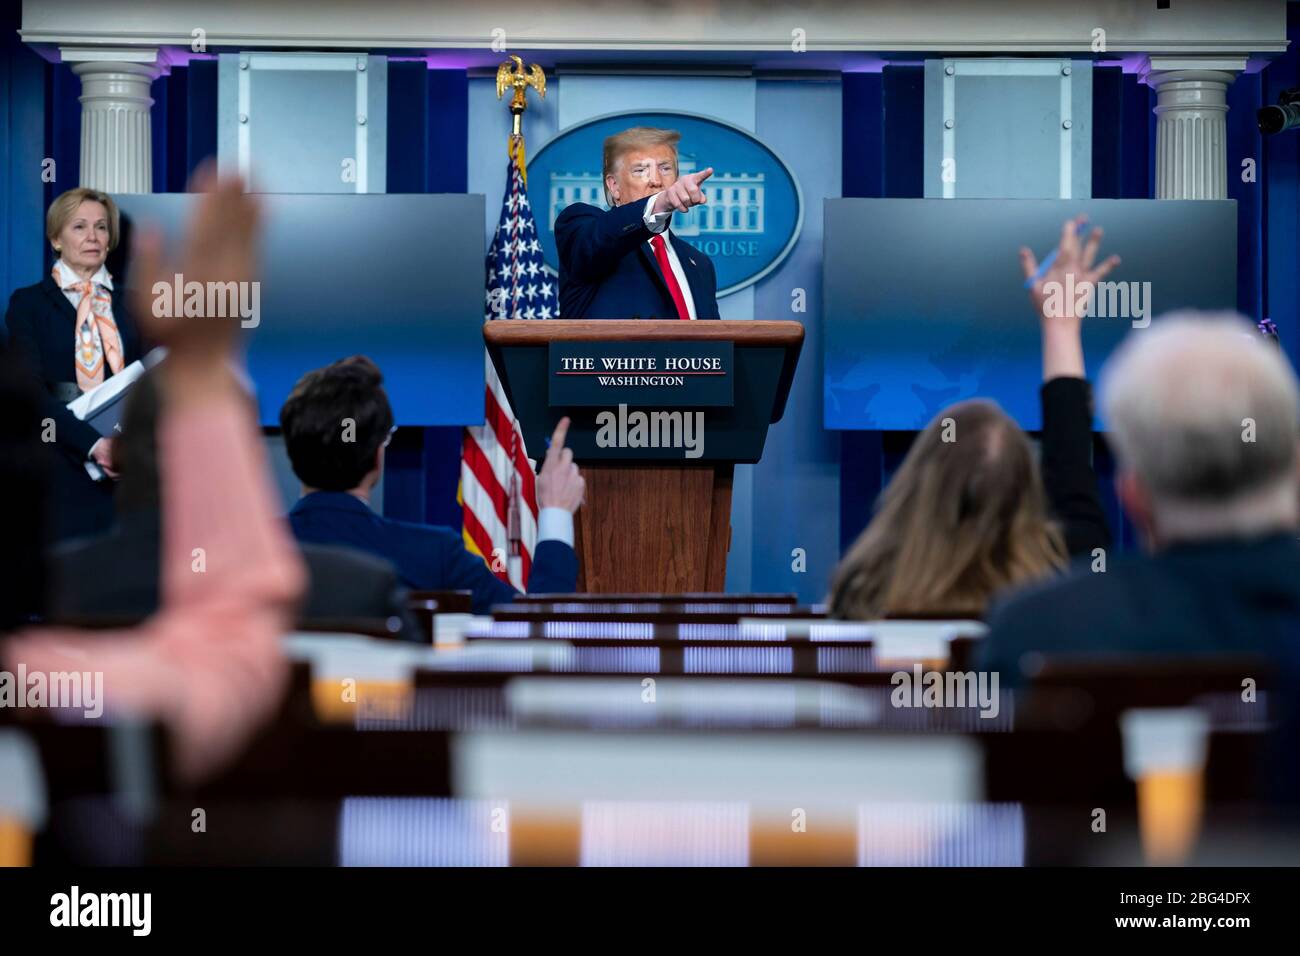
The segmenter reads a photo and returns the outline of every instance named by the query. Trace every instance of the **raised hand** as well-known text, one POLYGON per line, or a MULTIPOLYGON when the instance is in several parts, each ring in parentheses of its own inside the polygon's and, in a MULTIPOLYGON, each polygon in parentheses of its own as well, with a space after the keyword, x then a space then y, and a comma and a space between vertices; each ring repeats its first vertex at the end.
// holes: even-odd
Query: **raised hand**
POLYGON ((571 420, 566 416, 556 426, 537 481, 538 508, 553 507, 563 508, 571 513, 575 512, 585 499, 585 481, 573 459, 572 451, 564 446, 571 420))
POLYGON ((707 197, 700 188, 700 184, 710 177, 714 171, 711 166, 703 170, 681 176, 671 185, 658 195, 654 209, 656 214, 674 211, 685 212, 694 206, 707 203, 707 197))
MULTIPOLYGON (((1094 267, 1103 233, 1100 227, 1093 229, 1085 242, 1081 243, 1077 233, 1088 217, 1081 215, 1063 223, 1061 240, 1050 268, 1030 288, 1030 297, 1040 318, 1042 332, 1043 378, 1045 382, 1058 377, 1086 377, 1080 324, 1089 305, 1095 300, 1097 284, 1121 262, 1117 255, 1112 255, 1094 267)), ((1019 252, 1025 279, 1030 280, 1038 270, 1038 264, 1031 250, 1022 246, 1019 252)))
MULTIPOLYGON (((209 357, 214 352, 227 353, 233 346, 240 323, 240 316, 221 317, 215 315, 162 317, 154 306, 162 290, 155 292, 155 284, 171 287, 178 273, 183 283, 200 282, 206 291, 210 283, 241 283, 254 281, 259 220, 258 202, 245 191, 239 176, 218 177, 211 161, 198 168, 189 188, 200 196, 179 247, 182 253, 177 261, 163 255, 164 238, 155 227, 142 232, 135 241, 132 269, 134 314, 147 337, 169 347, 169 359, 194 353, 209 357)), ((204 304, 215 300, 204 292, 204 304)))
MULTIPOLYGON (((1088 220, 1085 214, 1064 222, 1055 260, 1049 269, 1030 289, 1030 296, 1040 316, 1046 320, 1052 319, 1081 320, 1079 304, 1088 302, 1098 283, 1120 263, 1120 257, 1113 255, 1094 267, 1103 232, 1100 227, 1093 229, 1085 242, 1079 242, 1078 230, 1088 220), (1077 295, 1082 289, 1087 291, 1088 298, 1077 295)), ((1021 246, 1019 253, 1026 281, 1033 277, 1039 266, 1031 250, 1021 246)))
POLYGON ((158 307, 162 296, 171 296, 177 274, 185 285, 196 281, 204 288, 204 309, 219 298, 209 293, 210 283, 247 283, 255 280, 260 213, 256 199, 246 193, 239 176, 218 177, 214 163, 203 164, 191 181, 191 191, 201 194, 179 245, 180 259, 164 255, 164 239, 156 227, 141 231, 133 244, 132 278, 134 315, 146 337, 168 348, 168 357, 161 367, 174 401, 183 402, 232 385, 228 364, 235 348, 241 321, 240 315, 166 316, 167 309, 158 307))

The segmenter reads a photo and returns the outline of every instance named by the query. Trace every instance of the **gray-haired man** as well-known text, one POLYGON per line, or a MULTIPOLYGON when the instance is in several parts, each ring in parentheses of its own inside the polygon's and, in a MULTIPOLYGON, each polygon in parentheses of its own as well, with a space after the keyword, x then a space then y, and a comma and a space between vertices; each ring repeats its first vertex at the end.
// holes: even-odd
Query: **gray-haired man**
POLYGON ((1142 536, 1144 552, 1081 563, 1073 574, 1016 595, 994 610, 983 652, 985 668, 1000 670, 1004 687, 1021 679, 1020 662, 1025 654, 1248 653, 1275 656, 1300 654, 1300 552, 1297 491, 1300 391, 1287 359, 1237 314, 1173 314, 1131 334, 1102 371, 1102 411, 1117 460, 1116 488, 1122 505, 1142 536))

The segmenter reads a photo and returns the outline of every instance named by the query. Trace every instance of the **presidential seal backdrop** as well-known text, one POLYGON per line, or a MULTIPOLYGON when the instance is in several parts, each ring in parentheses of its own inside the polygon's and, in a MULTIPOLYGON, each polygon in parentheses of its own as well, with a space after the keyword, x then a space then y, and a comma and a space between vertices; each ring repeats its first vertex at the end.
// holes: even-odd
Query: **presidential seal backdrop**
POLYGON ((608 136, 636 125, 676 129, 683 135, 679 144, 679 175, 712 166, 715 173, 702 184, 709 202, 688 212, 673 214, 672 231, 712 258, 717 274, 719 299, 755 283, 778 266, 797 241, 803 218, 803 197, 797 180, 785 161, 745 129, 703 115, 675 111, 635 112, 603 115, 560 131, 528 163, 528 191, 547 268, 558 273, 558 261, 553 232, 554 220, 567 205, 579 201, 606 208, 601 163, 603 141, 608 136))

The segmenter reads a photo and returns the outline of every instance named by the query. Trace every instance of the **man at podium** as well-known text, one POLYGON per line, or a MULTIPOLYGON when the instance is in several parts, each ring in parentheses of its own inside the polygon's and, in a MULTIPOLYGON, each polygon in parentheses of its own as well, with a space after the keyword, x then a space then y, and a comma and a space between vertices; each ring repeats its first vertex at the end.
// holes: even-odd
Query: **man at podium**
POLYGON ((566 319, 719 319, 714 265, 706 255, 671 232, 671 216, 708 202, 701 184, 713 174, 712 167, 678 177, 677 131, 636 126, 605 139, 603 150, 603 172, 608 211, 586 203, 569 204, 558 216, 553 228, 560 260, 560 315, 566 319))

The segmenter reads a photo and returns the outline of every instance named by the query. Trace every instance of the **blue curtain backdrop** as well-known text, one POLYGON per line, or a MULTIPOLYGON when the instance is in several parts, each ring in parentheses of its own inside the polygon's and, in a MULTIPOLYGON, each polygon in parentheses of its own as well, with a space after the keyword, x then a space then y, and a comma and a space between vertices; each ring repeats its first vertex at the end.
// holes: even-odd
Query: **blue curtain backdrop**
MULTIPOLYGON (((1300 3, 1288 7, 1289 52, 1259 74, 1241 76, 1229 90, 1228 139, 1229 196, 1239 203, 1238 306, 1247 316, 1272 318, 1293 363, 1300 357, 1300 321, 1297 316, 1300 215, 1300 134, 1260 138, 1255 127, 1254 111, 1300 81, 1300 3), (1242 180, 1242 161, 1254 160, 1255 182, 1242 180)), ((17 40, 18 9, 9 4, 0 15, 0 261, 0 296, 37 280, 49 264, 43 237, 43 211, 54 195, 78 181, 81 84, 68 67, 45 62, 17 40), (38 173, 45 158, 56 161, 57 181, 42 184, 38 173)), ((876 72, 843 75, 843 196, 921 197, 923 72, 919 66, 895 66, 876 72)), ((464 192, 467 180, 468 128, 467 76, 464 70, 430 70, 424 60, 390 62, 389 192, 464 192)), ((1153 196, 1155 139, 1152 94, 1135 75, 1100 66, 1094 73, 1093 194, 1098 197, 1137 198, 1153 196)), ((153 83, 154 174, 157 191, 179 191, 198 162, 216 151, 216 62, 196 60, 153 83)), ((393 517, 459 525, 455 494, 459 457, 459 429, 403 429, 390 447, 384 509, 393 517)), ((875 499, 899 465, 914 435, 902 432, 842 432, 838 437, 841 454, 839 548, 845 549, 868 522, 875 499)), ((1133 547, 1132 529, 1122 519, 1109 487, 1113 465, 1102 441, 1097 444, 1097 465, 1103 479, 1103 496, 1122 547, 1133 547)), ((788 565, 788 555, 776 554, 764 559, 788 565)))

